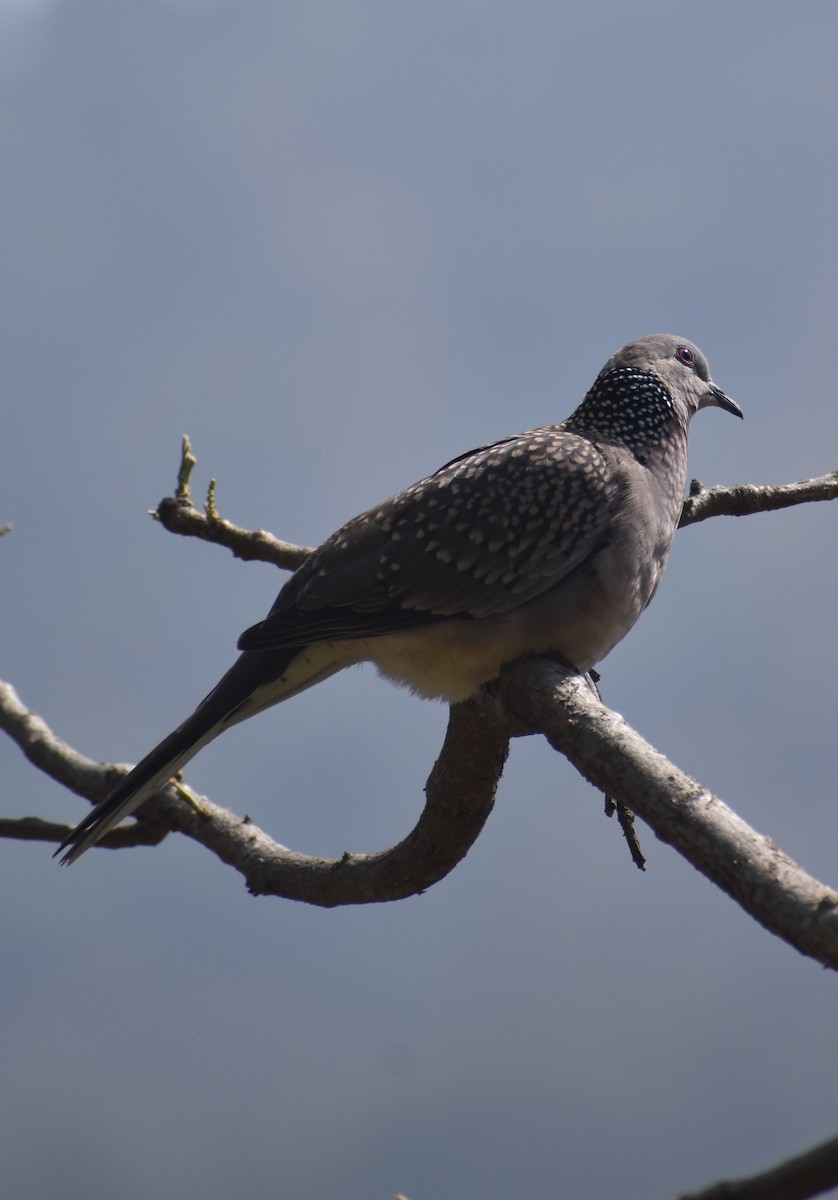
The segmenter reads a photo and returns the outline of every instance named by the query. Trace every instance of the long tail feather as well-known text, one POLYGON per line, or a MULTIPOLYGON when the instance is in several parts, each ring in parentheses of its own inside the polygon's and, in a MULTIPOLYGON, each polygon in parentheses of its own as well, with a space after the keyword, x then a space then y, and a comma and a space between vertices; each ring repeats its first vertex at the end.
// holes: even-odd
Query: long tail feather
POLYGON ((313 676, 287 687, 283 686, 284 674, 300 650, 290 650, 242 654, 235 664, 190 716, 161 742, 132 769, 109 795, 85 817, 59 847, 54 856, 62 855, 62 864, 72 863, 160 788, 204 747, 232 724, 286 698, 317 681, 313 676))

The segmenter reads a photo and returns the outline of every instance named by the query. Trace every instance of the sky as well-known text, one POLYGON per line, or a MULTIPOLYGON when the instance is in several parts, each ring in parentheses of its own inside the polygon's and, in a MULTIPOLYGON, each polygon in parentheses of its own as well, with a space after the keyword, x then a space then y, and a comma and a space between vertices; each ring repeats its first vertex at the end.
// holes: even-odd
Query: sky
MULTIPOLYGON (((183 433, 196 452, 196 499, 213 477, 222 515, 305 545, 471 446, 569 415, 609 355, 629 339, 665 329, 697 341, 746 421, 709 409, 693 424, 690 471, 706 483, 783 482, 838 467, 833 345, 838 314, 838 9, 833 3, 490 0, 7 1, 0 5, 0 334, 3 382, 0 496, 3 626, 0 672, 66 741, 96 760, 134 762, 186 715, 233 660, 237 635, 267 611, 282 581, 276 570, 164 532, 147 514, 174 487, 183 433)), ((516 740, 492 817, 464 863, 426 895, 389 905, 328 911, 247 895, 239 877, 183 837, 122 853, 95 851, 61 871, 44 844, 3 842, 0 1149, 6 1193, 20 1200, 139 1200, 150 1195, 355 1200, 505 1200, 548 1193, 583 1200, 649 1200, 757 1169, 836 1132, 838 980, 769 935, 641 825, 648 870, 637 872, 597 793, 540 740, 516 740)), ((838 876, 835 711, 838 508, 826 504, 684 529, 651 609, 602 667, 604 696, 638 731, 826 883, 838 876)), ((253 819, 287 846, 323 855, 380 850, 415 823, 447 713, 387 686, 367 668, 347 672, 221 738, 188 767, 190 785, 253 819)), ((4 814, 76 822, 85 804, 35 772, 7 741, 0 744, 4 814)))

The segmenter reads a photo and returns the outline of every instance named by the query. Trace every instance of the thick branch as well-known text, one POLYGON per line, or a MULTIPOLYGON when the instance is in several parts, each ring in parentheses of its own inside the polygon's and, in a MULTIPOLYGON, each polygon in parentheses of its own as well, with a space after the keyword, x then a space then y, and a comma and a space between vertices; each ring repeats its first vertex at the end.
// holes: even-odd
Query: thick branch
MULTIPOLYGON (((251 822, 171 784, 141 811, 151 827, 180 829, 241 872, 253 894, 273 894, 324 906, 396 899, 425 890, 455 867, 476 839, 490 810, 508 749, 503 723, 514 721, 516 734, 542 732, 587 778, 642 817, 664 839, 768 929, 825 965, 838 967, 838 894, 810 877, 767 838, 762 837, 697 782, 681 772, 595 697, 586 680, 545 659, 526 661, 507 668, 497 690, 452 708, 446 743, 427 785, 427 804, 414 831, 391 850, 371 855, 345 855, 337 861, 299 855, 276 843, 251 822)), ((8 684, 0 687, 0 722, 32 760, 62 782, 64 769, 75 790, 99 799, 121 768, 105 767, 82 758, 50 733, 44 722, 24 709, 8 684)), ((44 840, 53 841, 66 830, 41 829, 44 840)), ((25 836, 38 836, 31 825, 25 836)))
MULTIPOLYGON (((507 733, 524 719, 527 732, 542 732, 586 775, 618 803, 638 813, 665 839, 772 931, 827 965, 838 966, 838 895, 812 879, 769 841, 759 836, 699 784, 680 772, 596 700, 582 680, 541 659, 508 668, 501 686, 452 709, 446 742, 427 785, 427 803, 416 827, 399 845, 375 855, 350 855, 334 861, 297 854, 276 843, 251 822, 171 784, 139 812, 137 824, 114 830, 102 844, 112 846, 157 841, 172 827, 201 842, 244 875, 252 893, 278 895, 327 906, 394 899, 421 892, 448 873, 470 848, 488 816, 507 751, 507 733)), ((154 515, 171 531, 224 545, 240 558, 261 560, 294 570, 310 552, 258 531, 243 530, 219 517, 211 486, 204 514, 192 506, 188 483, 195 461, 185 438, 176 495, 163 501, 154 515)), ((127 768, 93 763, 56 738, 40 718, 23 706, 10 686, 0 684, 0 726, 18 743, 32 763, 75 792, 98 802, 127 768)), ((838 472, 820 479, 776 487, 747 485, 703 491, 697 483, 685 505, 682 525, 724 513, 739 515, 838 496, 838 472)), ((0 836, 58 841, 68 830, 31 819, 0 825, 0 836)))
POLYGON ((655 750, 618 715, 603 706, 584 677, 569 673, 563 666, 534 658, 505 670, 500 697, 529 731, 540 731, 586 778, 647 822, 660 839, 674 846, 689 862, 731 896, 762 925, 820 963, 838 969, 838 893, 815 880, 767 838, 755 832, 725 804, 655 750))
POLYGON ((242 873, 252 894, 281 896, 325 907, 386 901, 422 893, 450 872, 471 848, 489 815, 508 750, 508 739, 495 722, 487 722, 476 703, 470 702, 452 708, 444 746, 426 786, 426 805, 414 829, 390 850, 368 855, 345 854, 337 861, 300 855, 279 845, 251 823, 201 801, 202 812, 190 812, 181 828, 242 873))
MULTIPOLYGON (((250 821, 214 804, 178 784, 169 784, 139 811, 140 824, 130 824, 112 831, 101 844, 107 848, 158 842, 170 828, 178 830, 202 844, 243 875, 252 894, 280 896, 326 907, 393 900, 423 892, 450 872, 471 848, 489 815, 508 750, 508 739, 496 721, 491 720, 474 700, 452 708, 445 744, 426 786, 427 802, 416 826, 399 844, 381 853, 366 855, 345 854, 335 861, 296 853, 277 843, 250 821)), ((34 764, 61 783, 94 802, 103 798, 128 768, 98 764, 83 757, 55 736, 43 720, 23 706, 11 685, 0 683, 0 724, 34 764)), ((68 834, 68 827, 26 818, 0 823, 0 836, 58 843, 68 834)))
POLYGON ((719 515, 741 516, 781 509, 804 503, 832 500, 838 497, 838 470, 818 478, 780 485, 762 485, 744 484, 727 487, 718 486, 705 490, 698 479, 691 482, 690 495, 684 501, 679 528, 719 515))

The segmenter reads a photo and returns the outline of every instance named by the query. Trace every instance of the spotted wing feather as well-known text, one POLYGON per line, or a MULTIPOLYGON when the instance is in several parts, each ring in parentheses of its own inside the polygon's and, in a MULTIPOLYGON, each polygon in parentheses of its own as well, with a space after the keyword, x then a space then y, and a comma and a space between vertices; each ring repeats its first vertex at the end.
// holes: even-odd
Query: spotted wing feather
POLYGON ((448 618, 476 618, 507 612, 551 588, 587 558, 606 536, 619 489, 601 451, 590 439, 553 425, 464 454, 430 476, 344 525, 313 554, 283 589, 268 617, 243 635, 239 645, 245 650, 306 644, 310 641, 374 636, 448 618))

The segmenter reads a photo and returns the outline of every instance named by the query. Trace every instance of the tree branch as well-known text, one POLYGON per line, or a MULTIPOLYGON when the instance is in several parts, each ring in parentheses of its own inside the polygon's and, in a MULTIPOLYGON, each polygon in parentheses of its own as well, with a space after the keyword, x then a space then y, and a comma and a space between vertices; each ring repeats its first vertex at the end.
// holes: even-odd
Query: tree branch
MULTIPOLYGON (((415 827, 400 843, 381 853, 366 855, 346 854, 334 860, 299 854, 277 843, 251 821, 213 803, 178 783, 170 783, 138 811, 136 823, 112 830, 100 844, 106 848, 158 843, 168 830, 178 830, 201 844, 243 875, 252 894, 281 896, 325 907, 388 901, 421 893, 445 876, 461 861, 479 835, 492 808, 497 787, 508 752, 508 739, 498 722, 487 715, 478 701, 469 701, 452 708, 445 743, 426 786, 426 805, 415 827)), ((105 797, 128 767, 95 763, 79 754, 55 735, 41 718, 25 707, 10 684, 0 682, 0 726, 20 747, 28 759, 54 779, 95 803, 105 797)), ((61 842, 71 828, 30 818, 0 822, 0 837, 61 842)))
POLYGON ((195 508, 191 500, 166 497, 151 514, 168 532, 196 538, 228 548, 236 558, 246 561, 258 561, 265 562, 286 570, 295 571, 312 550, 280 540, 264 530, 251 531, 235 525, 218 515, 210 515, 195 508))
POLYGON ((497 787, 508 752, 508 739, 496 721, 486 719, 478 702, 470 701, 452 708, 445 743, 426 785, 426 805, 414 829, 400 842, 384 852, 363 855, 346 852, 340 859, 329 860, 297 853, 277 843, 249 820, 199 798, 190 806, 178 802, 173 810, 171 785, 157 807, 178 829, 207 847, 244 876, 251 894, 280 896, 324 907, 390 901, 421 893, 445 876, 461 861, 479 835, 492 808, 497 787))
MULTIPOLYGON (((545 659, 532 659, 506 667, 498 686, 452 709, 444 748, 427 784, 427 804, 415 828, 401 843, 377 855, 346 854, 336 861, 300 855, 275 842, 250 821, 193 794, 180 785, 170 784, 140 811, 152 830, 175 828, 204 845, 243 875, 252 894, 282 896, 326 907, 391 900, 422 892, 454 868, 472 845, 489 814, 506 756, 508 735, 540 732, 595 785, 637 813, 652 829, 769 930, 825 965, 838 969, 838 893, 812 878, 768 839, 758 834, 716 797, 679 770, 597 699, 587 679, 545 659)), ((57 779, 92 799, 100 799, 123 768, 91 763, 56 738, 42 720, 24 708, 9 685, 0 685, 0 724, 18 743, 30 759, 57 779)), ((29 822, 19 835, 53 841, 67 832, 53 826, 35 827, 29 822)))
MULTIPOLYGON (((151 514, 167 531, 224 546, 238 558, 247 561, 263 561, 287 570, 296 570, 311 552, 310 548, 283 541, 263 530, 247 530, 220 517, 215 500, 216 481, 211 478, 203 513, 195 507, 191 497, 190 478, 197 461, 193 455, 188 437, 184 436, 175 495, 164 499, 151 514)), ((761 484, 745 484, 707 488, 697 478, 691 481, 689 496, 684 499, 679 529, 715 516, 741 516, 772 511, 805 503, 838 499, 838 470, 819 477, 781 485, 761 484)))
MULTIPOLYGON (((296 570, 311 552, 311 548, 299 546, 279 539, 264 530, 246 530, 221 517, 214 506, 214 480, 211 485, 204 513, 198 510, 188 495, 165 498, 151 514, 167 531, 224 546, 241 560, 266 562, 286 570, 296 570)), ((806 503, 838 499, 838 471, 817 478, 781 485, 760 485, 742 484, 729 487, 721 486, 705 489, 697 479, 692 481, 690 495, 684 499, 679 529, 718 516, 742 516, 774 511, 806 503)))
MULTIPOLYGON (((17 818, 0 818, 0 838, 8 840, 35 841, 61 843, 71 831, 72 827, 61 823, 47 821, 34 817, 17 818)), ((96 844, 106 849, 121 849, 140 845, 147 846, 158 845, 171 831, 166 825, 154 825, 144 814, 131 824, 122 825, 107 834, 96 844)))
MULTIPOLYGON (((196 538, 227 547, 237 558, 248 561, 263 561, 288 570, 297 570, 312 549, 283 541, 262 530, 250 531, 236 525, 219 516, 209 498, 215 494, 210 490, 204 512, 200 512, 189 497, 166 497, 151 514, 170 532, 196 538)), ((806 503, 826 501, 838 498, 838 471, 814 479, 781 485, 759 485, 745 484, 704 489, 699 480, 692 480, 690 495, 684 499, 679 529, 718 516, 743 516, 774 511, 806 503)))
MULTIPOLYGON (((585 678, 550 660, 534 659, 507 666, 498 682, 467 702, 452 707, 444 745, 426 785, 426 804, 413 831, 389 850, 331 860, 299 854, 274 841, 251 821, 217 805, 172 781, 138 812, 134 821, 111 831, 100 845, 111 848, 158 843, 173 829, 193 838, 240 872, 254 895, 276 895, 326 907, 393 900, 420 893, 448 874, 471 848, 489 815, 508 751, 509 736, 540 733, 623 812, 632 811, 769 931, 824 965, 838 970, 838 893, 815 880, 767 838, 755 832, 719 799, 677 768, 600 701, 585 678)), ((222 545, 240 559, 267 562, 290 571, 298 568, 311 550, 282 541, 267 532, 245 530, 220 517, 215 502, 215 481, 211 481, 203 513, 193 505, 189 484, 195 460, 184 437, 176 494, 163 500, 152 514, 168 531, 222 545)), ((105 797, 128 767, 93 762, 59 739, 39 716, 24 706, 12 686, 0 682, 0 725, 36 768, 94 804, 105 797)), ((838 1184, 838 1137, 761 1174, 682 1196, 678 1200, 805 1200, 838 1184)), ((706 489, 695 479, 683 504, 681 527, 719 515, 743 516, 838 497, 838 471, 817 478, 784 485, 743 485, 706 489)), ((0 820, 0 837, 57 843, 70 831, 65 825, 29 818, 0 820)))
POLYGON ((543 732, 552 746, 566 756, 587 779, 642 818, 660 839, 672 845, 697 869, 739 903, 757 921, 803 953, 832 968, 838 969, 838 893, 811 877, 768 838, 757 833, 719 799, 681 771, 628 726, 622 717, 603 706, 584 677, 569 672, 563 665, 533 658, 506 669, 501 680, 501 700, 529 732, 543 732))
MULTIPOLYGON (((27 708, 21 701, 12 685, 0 680, 0 729, 14 741, 33 765, 64 787, 95 804, 107 796, 119 780, 130 769, 127 765, 98 763, 80 754, 57 736, 40 716, 27 708)), ((143 807, 135 823, 112 830, 99 844, 106 848, 123 848, 129 846, 158 844, 169 832, 170 826, 156 819, 152 807, 143 807)), ((39 818, 27 817, 15 820, 8 818, 0 819, 0 837, 17 840, 35 840, 60 843, 67 835, 72 827, 44 821, 39 818)))
POLYGON ((37 714, 25 707, 11 684, 0 681, 0 730, 8 734, 34 766, 73 792, 95 803, 105 798, 128 768, 116 765, 98 763, 83 756, 59 738, 37 714))
POLYGON ((192 471, 197 461, 193 455, 188 437, 184 435, 175 496, 164 498, 150 515, 169 532, 184 536, 197 538, 229 549, 235 557, 245 561, 262 561, 290 571, 296 570, 312 550, 283 541, 263 530, 250 531, 235 525, 220 516, 215 499, 216 481, 211 479, 203 512, 199 511, 193 504, 189 485, 192 471))
POLYGON ((693 479, 690 488, 690 494, 684 501, 679 528, 719 515, 740 516, 772 511, 800 504, 830 500, 838 498, 838 470, 817 478, 781 485, 765 485, 742 484, 729 487, 717 486, 706 490, 698 479, 693 479))
POLYGON ((679 1195, 675 1200, 808 1200, 838 1185, 838 1137, 834 1137, 759 1174, 736 1180, 718 1183, 702 1191, 679 1195))
MULTIPOLYGON (((838 894, 814 880, 769 841, 754 832, 716 798, 676 768, 598 701, 584 680, 545 660, 533 660, 507 667, 499 684, 452 708, 446 741, 426 787, 427 802, 415 828, 401 843, 381 853, 330 860, 295 853, 271 839, 254 824, 172 782, 140 810, 135 823, 113 831, 102 844, 111 847, 159 842, 168 829, 177 829, 206 846, 242 874, 253 894, 282 896, 325 906, 396 899, 423 891, 453 869, 475 841, 490 811, 512 734, 541 732, 616 804, 633 811, 771 931, 824 964, 838 968, 838 894)), ((203 514, 193 506, 189 485, 195 459, 184 437, 175 496, 163 500, 153 515, 170 531, 224 545, 241 559, 266 561, 293 571, 310 551, 261 532, 244 530, 219 517, 212 482, 203 514)), ((24 707, 9 684, 0 684, 0 727, 14 739, 35 766, 94 803, 106 796, 127 767, 91 762, 60 740, 37 715, 24 707)), ((740 515, 838 496, 838 472, 813 480, 780 486, 750 485, 706 490, 695 480, 680 523, 688 524, 724 513, 740 515)), ((58 841, 69 831, 62 827, 27 818, 0 824, 0 836, 58 841)))

